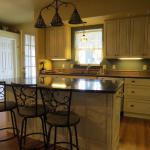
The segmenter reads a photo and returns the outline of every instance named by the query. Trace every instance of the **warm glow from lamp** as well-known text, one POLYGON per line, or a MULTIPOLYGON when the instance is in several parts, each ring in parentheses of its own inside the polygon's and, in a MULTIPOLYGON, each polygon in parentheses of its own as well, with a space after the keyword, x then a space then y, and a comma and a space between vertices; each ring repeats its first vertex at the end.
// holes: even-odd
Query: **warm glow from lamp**
POLYGON ((140 60, 144 58, 142 58, 119 58, 119 60, 140 60))
POLYGON ((39 62, 40 66, 40 71, 42 69, 43 70, 52 70, 52 62, 49 60, 44 59, 40 60, 40 64, 39 62), (42 68, 41 69, 41 64, 42 64, 42 68))

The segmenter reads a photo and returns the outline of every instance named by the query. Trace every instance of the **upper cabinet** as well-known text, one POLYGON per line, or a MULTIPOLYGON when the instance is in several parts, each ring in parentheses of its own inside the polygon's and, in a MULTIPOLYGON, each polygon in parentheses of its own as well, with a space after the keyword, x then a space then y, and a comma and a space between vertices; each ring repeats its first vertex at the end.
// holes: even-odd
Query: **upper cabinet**
POLYGON ((106 57, 109 58, 126 57, 130 55, 129 47, 130 41, 129 42, 130 20, 128 19, 122 19, 120 20, 116 20, 106 21, 105 28, 105 43, 106 57))
POLYGON ((131 21, 131 37, 130 41, 131 39, 130 45, 131 55, 135 57, 141 57, 141 56, 143 57, 144 56, 145 42, 146 38, 145 40, 145 35, 146 29, 145 31, 146 27, 145 29, 146 25, 146 17, 134 17, 136 18, 132 18, 131 21))
POLYGON ((146 30, 146 39, 145 46, 146 44, 145 49, 145 53, 144 51, 145 55, 146 56, 150 56, 150 16, 148 18, 147 16, 147 21, 146 25, 147 23, 146 30))
POLYGON ((116 35, 117 31, 117 22, 116 20, 114 21, 109 20, 111 21, 107 21, 105 25, 105 44, 106 52, 106 56, 111 58, 112 57, 116 57, 117 49, 117 33, 116 35))
POLYGON ((130 57, 135 57, 150 58, 150 43, 148 39, 150 38, 150 17, 146 16, 141 16, 143 17, 136 17, 121 19, 114 20, 108 21, 105 22, 105 50, 106 58, 111 58, 130 57), (112 28, 109 24, 110 24, 110 22, 115 26, 117 26, 112 28), (114 45, 111 43, 112 41, 115 43, 114 45), (113 30, 115 31, 111 32, 109 31, 113 30), (113 32, 113 36, 112 35, 113 32))
POLYGON ((56 59, 54 60, 61 59, 70 59, 71 55, 71 29, 69 27, 65 26, 61 27, 53 27, 46 29, 46 58, 49 59, 56 59))

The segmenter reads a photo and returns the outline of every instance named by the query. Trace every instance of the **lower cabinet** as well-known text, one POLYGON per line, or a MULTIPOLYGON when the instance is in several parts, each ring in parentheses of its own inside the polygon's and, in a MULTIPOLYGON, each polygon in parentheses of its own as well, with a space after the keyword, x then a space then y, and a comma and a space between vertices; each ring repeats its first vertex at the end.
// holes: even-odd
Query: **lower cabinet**
POLYGON ((124 108, 125 116, 136 117, 148 119, 150 119, 150 80, 148 79, 140 79, 128 78, 130 79, 125 79, 124 92, 124 108))

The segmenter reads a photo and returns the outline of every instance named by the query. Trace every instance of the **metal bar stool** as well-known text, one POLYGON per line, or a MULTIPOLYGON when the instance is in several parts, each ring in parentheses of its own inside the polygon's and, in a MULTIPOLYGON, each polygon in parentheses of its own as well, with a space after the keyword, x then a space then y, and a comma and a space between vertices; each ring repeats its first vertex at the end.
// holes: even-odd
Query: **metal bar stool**
MULTIPOLYGON (((53 147, 54 145, 54 150, 56 149, 56 144, 64 144, 69 145, 70 149, 72 150, 74 146, 77 150, 79 150, 78 140, 77 131, 77 125, 80 121, 80 119, 78 115, 71 111, 71 105, 72 91, 70 90, 61 90, 53 89, 41 88, 40 90, 41 96, 42 98, 49 110, 49 113, 47 114, 46 121, 49 126, 48 135, 48 146, 50 142, 51 132, 52 128, 54 128, 54 142, 53 147), (60 128, 67 128, 69 132, 69 142, 65 141, 57 141, 57 129, 60 128), (72 136, 72 132, 71 128, 73 128, 75 133, 75 144, 73 143, 72 136)), ((50 146, 51 148, 51 145, 50 146)))
POLYGON ((6 98, 6 86, 5 82, 2 82, 1 80, 0 85, 0 100, 4 100, 0 102, 0 112, 9 112, 10 114, 12 126, 10 127, 8 127, 0 128, 0 131, 8 130, 12 130, 13 131, 13 135, 10 136, 2 139, 0 139, 0 142, 2 142, 10 140, 16 137, 16 135, 19 141, 19 131, 18 131, 16 119, 15 112, 13 111, 16 107, 16 103, 12 101, 8 101, 6 98))
MULTIPOLYGON (((19 116, 23 118, 22 120, 20 138, 20 142, 19 147, 20 145, 20 150, 25 149, 26 149, 27 145, 26 141, 26 137, 37 134, 41 134, 43 137, 44 144, 45 150, 47 146, 47 137, 46 124, 45 119, 46 113, 46 109, 44 109, 43 101, 41 104, 38 100, 37 97, 37 87, 36 85, 32 85, 18 84, 12 83, 12 86, 16 102, 17 109, 19 116), (28 119, 32 119, 34 118, 40 118, 42 125, 42 132, 30 133, 26 133, 27 127, 27 121, 28 119)), ((43 147, 43 145, 37 148, 33 147, 33 149, 37 149, 43 147)))

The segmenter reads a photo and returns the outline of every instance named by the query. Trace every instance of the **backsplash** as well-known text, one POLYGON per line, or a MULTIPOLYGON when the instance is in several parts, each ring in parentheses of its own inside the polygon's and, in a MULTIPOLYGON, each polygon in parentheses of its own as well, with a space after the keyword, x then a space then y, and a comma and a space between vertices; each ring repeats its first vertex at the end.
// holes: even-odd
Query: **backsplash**
MULTIPOLYGON (((110 70, 114 70, 115 72, 115 70, 120 71, 124 70, 125 71, 150 71, 150 59, 134 60, 119 60, 113 59, 109 60, 104 59, 101 64, 102 65, 106 65, 106 69, 110 70)), ((74 68, 85 68, 85 66, 82 66, 73 65, 73 62, 71 61, 53 61, 52 64, 53 68, 62 69, 68 69, 73 67, 74 66, 74 68)), ((93 67, 95 68, 99 68, 98 65, 97 67, 93 67)))

